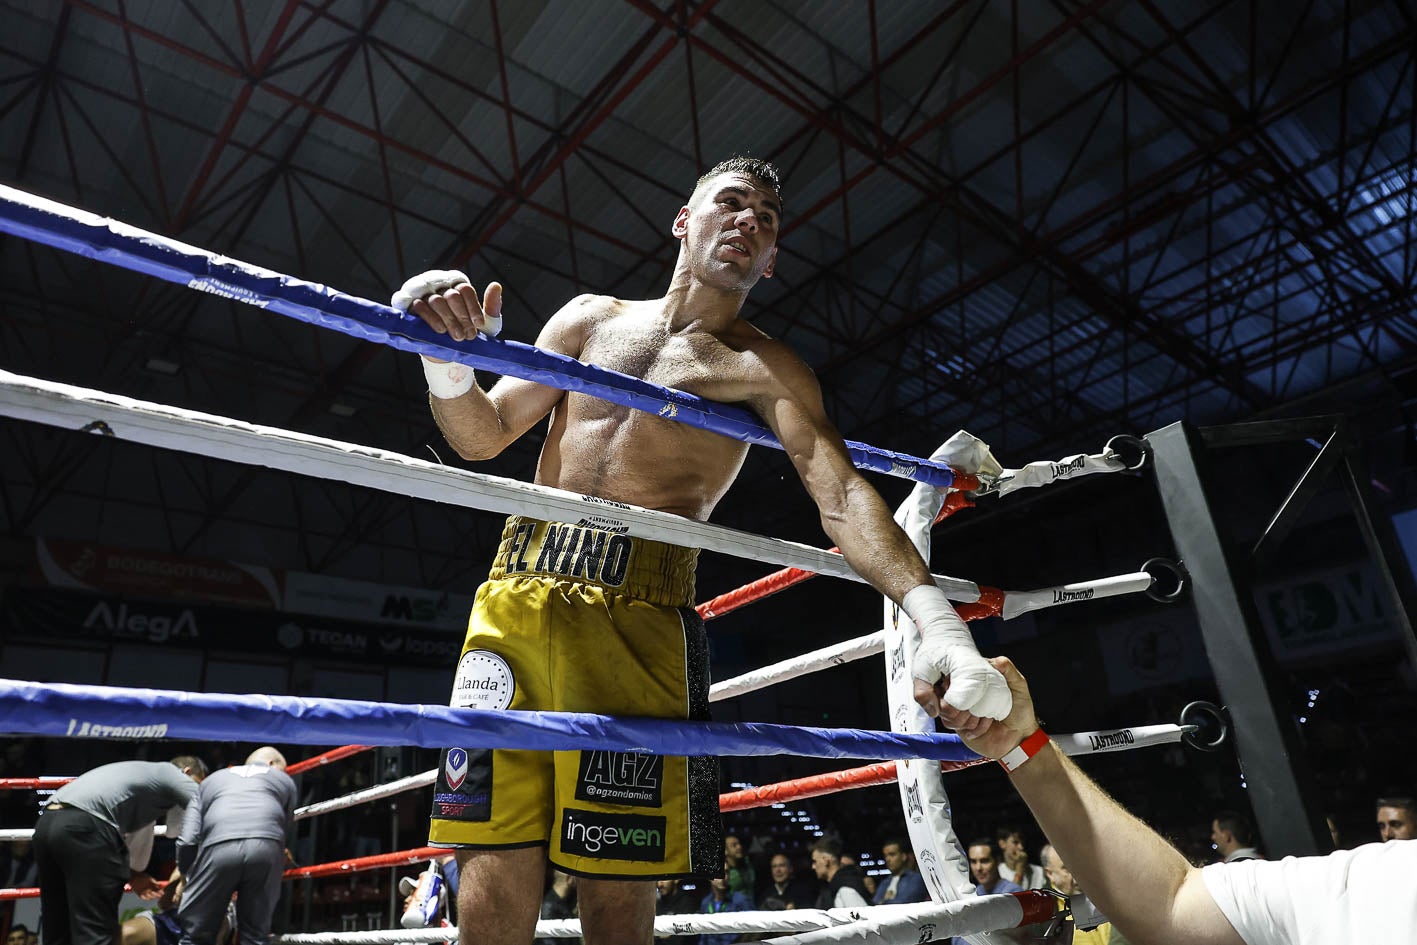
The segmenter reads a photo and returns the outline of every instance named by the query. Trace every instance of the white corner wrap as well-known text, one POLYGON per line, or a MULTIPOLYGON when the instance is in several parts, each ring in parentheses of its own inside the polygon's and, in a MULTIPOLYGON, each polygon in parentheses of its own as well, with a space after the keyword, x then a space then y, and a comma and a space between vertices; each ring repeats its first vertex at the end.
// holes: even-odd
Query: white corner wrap
MULTIPOLYGON (((630 535, 865 583, 839 554, 794 542, 754 534, 670 514, 524 482, 444 466, 389 451, 236 420, 0 371, 0 415, 79 431, 102 423, 100 432, 147 445, 311 476, 456 506, 626 531, 630 535)), ((978 585, 960 579, 934 575, 937 584, 953 599, 971 603, 979 599, 978 585)))
MULTIPOLYGON (((415 301, 435 293, 442 293, 462 285, 470 285, 471 281, 463 272, 454 270, 429 270, 407 279, 391 297, 390 306, 406 313, 415 301)), ((482 334, 491 337, 499 336, 503 323, 502 316, 486 317, 482 334)))
POLYGON ((1054 606, 1143 592, 1151 586, 1153 579, 1147 572, 1135 572, 1099 579, 1028 591, 1006 591, 1001 616, 1005 621, 1026 613, 1054 606))
POLYGON ((986 480, 992 480, 1002 475, 1005 471, 1000 462, 994 457, 988 444, 964 430, 959 430, 944 443, 933 458, 963 472, 976 475, 986 480))
POLYGON ((1055 461, 1039 461, 1030 463, 1019 469, 1005 469, 992 485, 990 490, 1002 496, 1021 489, 1045 486, 1057 481, 1101 473, 1125 472, 1128 467, 1110 451, 1099 454, 1078 454, 1055 461))
MULTIPOLYGON (((827 927, 814 931, 765 939, 763 945, 900 945, 913 945, 920 942, 940 941, 950 936, 965 935, 982 939, 992 930, 1010 929, 1019 926, 1024 917, 1022 906, 1013 895, 986 896, 946 903, 912 904, 879 907, 862 915, 860 920, 848 925, 827 927)), ((833 913, 845 910, 828 910, 833 913)))
MULTIPOLYGON (((975 888, 971 880, 967 862, 951 821, 951 808, 939 764, 932 762, 898 761, 897 784, 907 828, 927 890, 936 904, 975 900, 975 888)), ((935 732, 935 723, 915 701, 911 669, 920 640, 918 629, 888 598, 884 602, 887 692, 893 732, 935 732)), ((928 562, 932 525, 945 497, 939 489, 919 483, 896 511, 895 519, 928 562)), ((982 934, 971 937, 977 945, 1010 945, 1003 937, 982 934)), ((958 447, 958 433, 930 458, 937 459, 958 447)))

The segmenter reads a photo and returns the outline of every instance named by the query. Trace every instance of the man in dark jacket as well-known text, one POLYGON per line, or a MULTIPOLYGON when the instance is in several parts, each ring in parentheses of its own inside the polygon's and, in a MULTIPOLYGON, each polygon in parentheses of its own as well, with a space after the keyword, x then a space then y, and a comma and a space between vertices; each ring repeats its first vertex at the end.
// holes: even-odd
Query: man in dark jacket
POLYGON ((864 881, 864 876, 857 865, 843 865, 841 843, 824 837, 812 846, 812 861, 814 873, 825 887, 819 892, 816 906, 823 909, 867 906, 869 897, 864 881))
POLYGON ((769 881, 759 890, 757 902, 762 910, 782 910, 814 907, 817 897, 817 885, 813 880, 795 876, 795 869, 791 859, 785 852, 778 852, 771 858, 769 881))
POLYGON ((238 893, 236 914, 239 939, 244 945, 267 945, 286 857, 285 841, 299 794, 293 781, 285 772, 286 760, 274 747, 262 747, 249 755, 245 764, 218 771, 204 781, 186 815, 177 844, 177 863, 186 883, 177 918, 184 931, 182 945, 215 945, 233 893, 238 893))

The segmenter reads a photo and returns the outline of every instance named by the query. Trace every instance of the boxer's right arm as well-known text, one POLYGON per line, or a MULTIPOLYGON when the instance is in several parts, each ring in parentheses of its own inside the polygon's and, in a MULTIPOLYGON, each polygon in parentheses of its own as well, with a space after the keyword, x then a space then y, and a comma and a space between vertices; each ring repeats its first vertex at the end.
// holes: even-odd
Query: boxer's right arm
MULTIPOLYGON (((441 432, 464 460, 483 460, 493 458, 544 417, 564 398, 564 391, 505 375, 486 392, 476 383, 471 367, 424 357, 430 392, 430 407, 441 432)), ((441 333, 451 334, 456 341, 469 338, 482 328, 485 318, 501 319, 501 285, 492 282, 484 300, 479 300, 475 289, 466 284, 416 300, 407 308, 441 333)), ((581 296, 567 304, 545 324, 535 343, 539 348, 578 358, 583 343, 584 319, 591 296, 581 296)))

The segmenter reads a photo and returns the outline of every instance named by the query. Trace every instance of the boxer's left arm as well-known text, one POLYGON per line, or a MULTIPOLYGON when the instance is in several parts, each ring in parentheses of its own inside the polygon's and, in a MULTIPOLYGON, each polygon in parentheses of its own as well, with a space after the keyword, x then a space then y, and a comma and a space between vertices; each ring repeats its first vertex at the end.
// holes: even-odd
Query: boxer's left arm
POLYGON ((947 725, 975 734, 983 733, 988 718, 1008 715, 1010 698, 1002 676, 980 657, 967 628, 933 582, 928 567, 905 532, 896 523, 883 499, 855 468, 840 434, 826 415, 819 385, 810 369, 785 346, 770 340, 756 350, 767 369, 762 386, 749 401, 778 437, 820 513, 823 527, 855 572, 903 608, 922 629, 922 641, 912 673, 916 676, 916 698, 932 716, 940 715, 947 725), (941 674, 948 675, 948 690, 941 689, 941 674))

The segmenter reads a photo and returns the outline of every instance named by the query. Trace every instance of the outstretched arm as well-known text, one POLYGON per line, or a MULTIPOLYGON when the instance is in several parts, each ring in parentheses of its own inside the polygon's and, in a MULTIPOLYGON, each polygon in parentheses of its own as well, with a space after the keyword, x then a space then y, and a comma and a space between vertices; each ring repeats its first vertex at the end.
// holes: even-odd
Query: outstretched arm
MULTIPOLYGON (((1090 898, 1135 945, 1245 945, 1212 898, 1199 871, 1157 833, 1110 797, 1051 742, 1010 774, 1011 780, 1060 857, 1090 898)), ((991 758, 1003 757, 1039 728, 1026 680, 1009 659, 1000 657, 991 661, 1005 676, 1013 693, 1013 711, 980 737, 964 736, 967 746, 991 758)))
POLYGON ((986 729, 990 718, 1002 717, 1009 712, 1009 693, 1001 676, 980 657, 966 626, 933 582, 927 565, 905 532, 895 523, 885 502, 854 467, 841 435, 825 414, 819 385, 809 368, 783 346, 771 341, 760 349, 769 379, 752 403, 779 439, 820 512, 823 527, 855 571, 901 607, 921 629, 922 638, 912 669, 916 699, 931 716, 940 716, 948 726, 976 735, 986 729))
MULTIPOLYGON (((477 384, 471 367, 424 357, 430 390, 430 405, 434 418, 445 437, 464 460, 492 459, 545 416, 559 403, 565 394, 560 390, 505 375, 487 392, 477 384)), ((472 337, 494 319, 500 326, 502 302, 502 285, 492 282, 481 299, 471 285, 465 282, 415 299, 407 308, 436 330, 460 340, 472 337)), ((540 348, 577 358, 582 344, 581 315, 590 297, 582 296, 567 304, 545 324, 536 342, 540 348)))

